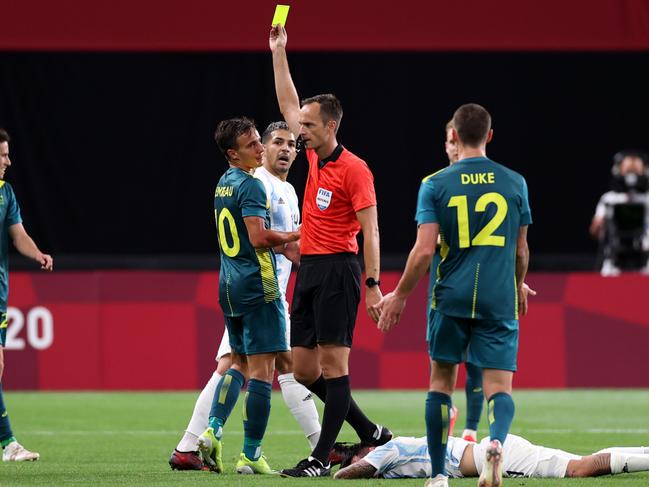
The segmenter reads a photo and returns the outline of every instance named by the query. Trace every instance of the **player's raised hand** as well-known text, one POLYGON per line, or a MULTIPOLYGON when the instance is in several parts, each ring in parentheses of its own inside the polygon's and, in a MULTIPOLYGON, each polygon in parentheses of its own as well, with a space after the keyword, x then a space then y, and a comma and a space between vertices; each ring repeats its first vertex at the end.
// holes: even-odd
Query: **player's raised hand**
POLYGON ((40 263, 42 271, 43 270, 52 271, 53 269, 53 259, 50 255, 46 254, 40 254, 37 258, 36 260, 40 263))
POLYGON ((273 25, 270 31, 269 42, 270 51, 274 51, 279 48, 285 48, 287 44, 287 34, 285 28, 281 24, 273 25))
POLYGON ((406 299, 398 296, 393 291, 382 298, 380 302, 375 306, 379 309, 380 316, 377 327, 383 332, 387 332, 395 326, 399 322, 401 315, 406 303, 406 299))

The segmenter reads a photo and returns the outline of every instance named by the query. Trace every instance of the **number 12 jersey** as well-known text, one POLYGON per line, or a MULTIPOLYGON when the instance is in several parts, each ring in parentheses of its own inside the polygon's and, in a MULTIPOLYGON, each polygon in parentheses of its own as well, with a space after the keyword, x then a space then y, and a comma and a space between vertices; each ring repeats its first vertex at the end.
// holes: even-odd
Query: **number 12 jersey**
POLYGON ((416 219, 418 225, 429 223, 438 223, 440 227, 441 243, 441 261, 432 294, 432 308, 448 316, 465 318, 507 320, 518 319, 517 285, 515 273, 517 240, 520 227, 532 224, 526 181, 521 175, 485 157, 476 157, 462 160, 423 179, 418 196, 416 219))

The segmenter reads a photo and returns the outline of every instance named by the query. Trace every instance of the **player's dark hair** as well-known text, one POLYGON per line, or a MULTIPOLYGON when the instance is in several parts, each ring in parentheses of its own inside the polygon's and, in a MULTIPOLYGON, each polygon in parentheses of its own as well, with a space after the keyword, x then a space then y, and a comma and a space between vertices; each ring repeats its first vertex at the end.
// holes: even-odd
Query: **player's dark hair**
POLYGON ((227 159, 229 160, 227 153, 228 149, 237 149, 237 138, 242 135, 249 133, 256 129, 254 121, 244 116, 222 121, 218 123, 214 137, 218 147, 227 159))
POLYGON ((345 468, 351 464, 354 456, 360 455, 363 450, 366 449, 364 453, 363 457, 366 456, 369 451, 370 445, 363 443, 357 443, 353 444, 347 443, 337 443, 334 445, 334 449, 341 457, 340 469, 345 468))
POLYGON ((451 121, 458 134, 459 139, 462 144, 469 147, 478 147, 486 141, 491 127, 491 117, 488 111, 483 107, 477 104, 471 103, 460 106, 455 112, 451 121))
POLYGON ((277 121, 269 124, 262 134, 262 143, 265 144, 271 136, 271 133, 277 130, 289 130, 288 124, 284 121, 277 121))
POLYGON ((338 131, 343 115, 343 111, 341 103, 334 94, 322 94, 307 98, 302 100, 302 106, 314 103, 320 103, 320 114, 325 124, 331 120, 336 121, 336 132, 338 131))
POLYGON ((9 142, 10 142, 10 137, 6 130, 0 128, 0 143, 9 142))

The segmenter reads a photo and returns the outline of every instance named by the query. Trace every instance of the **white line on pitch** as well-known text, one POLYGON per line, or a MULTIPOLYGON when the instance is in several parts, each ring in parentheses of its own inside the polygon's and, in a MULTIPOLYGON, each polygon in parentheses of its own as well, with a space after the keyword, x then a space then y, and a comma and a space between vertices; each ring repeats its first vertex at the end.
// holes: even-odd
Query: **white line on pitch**
MULTIPOLYGON (((89 430, 85 431, 81 430, 54 431, 40 430, 27 431, 23 430, 23 434, 28 434, 46 436, 60 435, 75 436, 101 435, 110 436, 116 435, 151 436, 179 435, 183 430, 111 430, 95 431, 89 430)), ((579 433, 584 434, 649 434, 649 429, 643 428, 635 429, 615 428, 577 429, 512 429, 512 433, 519 434, 574 434, 579 433)), ((302 430, 275 430, 271 429, 266 432, 268 436, 278 435, 282 436, 303 435, 302 430)), ((400 430, 401 435, 415 435, 422 436, 425 431, 404 430, 400 430)), ((235 435, 239 436, 243 435, 243 431, 238 430, 227 431, 225 435, 235 435)))

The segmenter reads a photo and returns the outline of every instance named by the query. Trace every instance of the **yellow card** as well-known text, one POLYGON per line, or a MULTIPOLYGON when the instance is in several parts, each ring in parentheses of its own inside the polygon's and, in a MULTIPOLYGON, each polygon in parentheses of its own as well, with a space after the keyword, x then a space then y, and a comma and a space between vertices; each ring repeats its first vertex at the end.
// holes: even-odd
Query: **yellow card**
POLYGON ((290 7, 289 5, 281 5, 277 4, 276 8, 272 22, 272 27, 280 23, 282 27, 286 27, 285 26, 288 15, 290 7))

